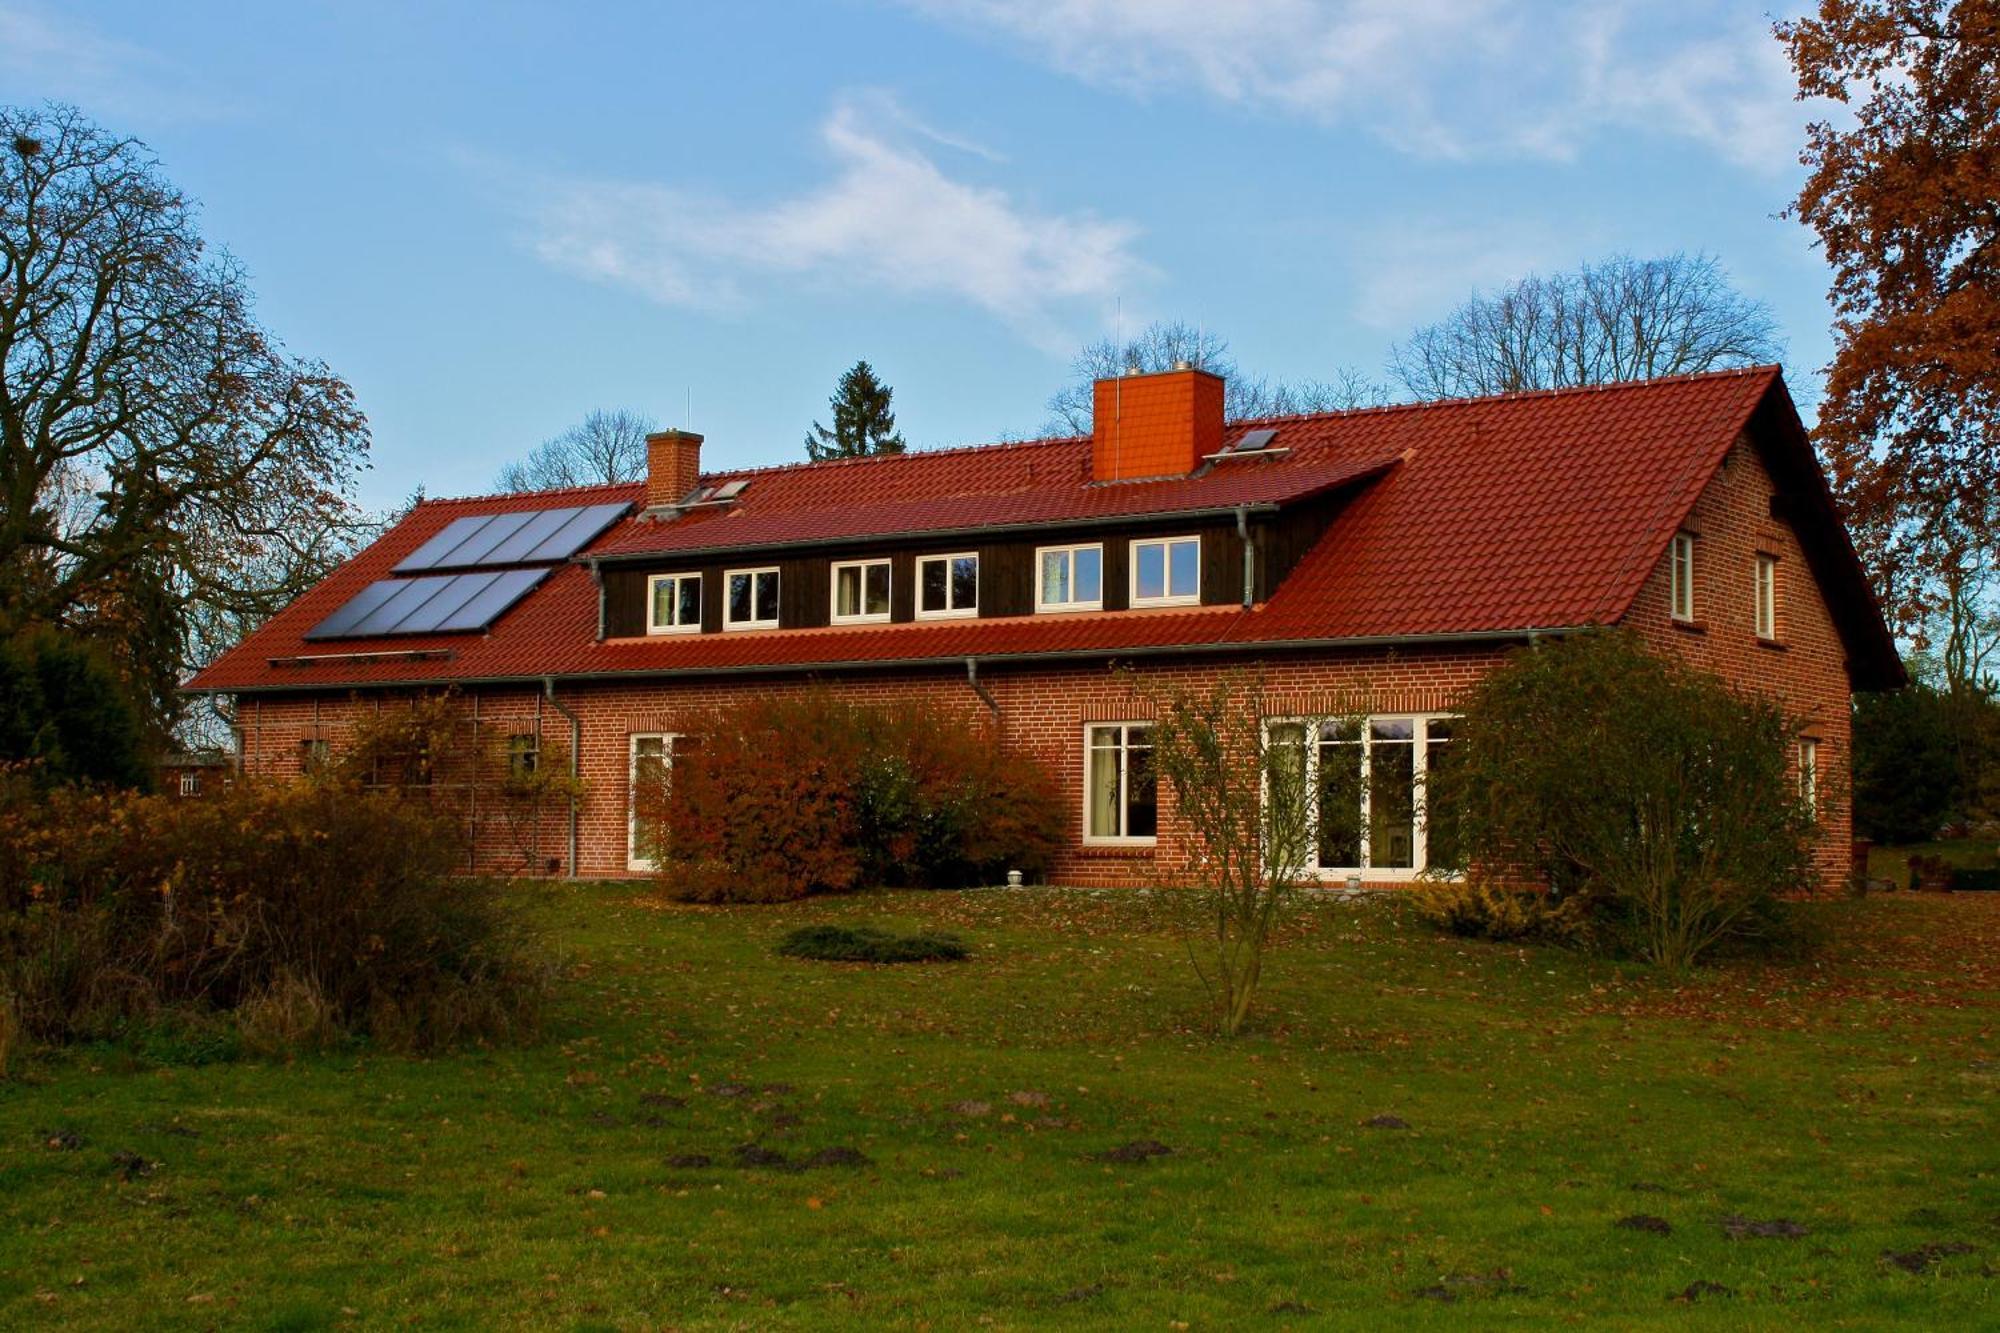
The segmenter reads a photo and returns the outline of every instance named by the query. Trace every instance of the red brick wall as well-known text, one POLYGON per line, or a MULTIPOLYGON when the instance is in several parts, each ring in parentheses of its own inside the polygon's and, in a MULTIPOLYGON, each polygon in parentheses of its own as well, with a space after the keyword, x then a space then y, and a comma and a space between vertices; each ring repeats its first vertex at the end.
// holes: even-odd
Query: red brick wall
POLYGON ((1693 623, 1675 622, 1670 613, 1670 567, 1664 551, 1626 619, 1657 646, 1707 670, 1782 699, 1807 725, 1806 734, 1817 739, 1823 837, 1816 855, 1823 891, 1836 890, 1848 872, 1852 816, 1847 800, 1850 769, 1850 694, 1845 651, 1790 525, 1769 515, 1774 484, 1748 438, 1739 441, 1694 507, 1683 530, 1696 535, 1693 623), (1762 643, 1755 634, 1754 560, 1759 553, 1777 556, 1777 640, 1762 643))
MULTIPOLYGON (((1145 719, 1149 712, 1128 681, 1105 667, 1007 667, 986 663, 979 679, 999 703, 1004 739, 1056 773, 1068 811, 1064 848, 1050 873, 1052 881, 1077 885, 1129 886, 1153 883, 1185 861, 1186 850, 1173 815, 1171 793, 1161 792, 1161 835, 1155 848, 1085 847, 1082 842, 1084 729, 1087 723, 1145 719)), ((753 693, 803 690, 803 681, 558 685, 558 698, 582 719, 581 772, 589 792, 579 811, 579 873, 589 878, 627 875, 629 744, 633 733, 690 731, 701 710, 753 693)), ((1444 710, 1498 658, 1494 650, 1452 649, 1399 654, 1378 652, 1314 655, 1256 665, 1271 715, 1346 712, 1424 712, 1444 710)), ((350 733, 356 709, 397 706, 397 700, 330 695, 247 697, 239 710, 247 772, 290 777, 300 772, 300 742, 324 738, 337 750, 350 733)), ((466 689, 466 706, 488 733, 539 729, 545 747, 568 746, 569 722, 532 688, 466 689)), ((923 695, 977 718, 987 710, 960 670, 841 677, 831 682, 844 696, 889 702, 923 695)), ((510 872, 531 869, 490 810, 479 822, 477 869, 510 872)), ((1136 666, 1141 678, 1199 683, 1230 667, 1205 660, 1190 664, 1136 666)), ((540 856, 566 857, 567 813, 551 809, 538 831, 540 856)))

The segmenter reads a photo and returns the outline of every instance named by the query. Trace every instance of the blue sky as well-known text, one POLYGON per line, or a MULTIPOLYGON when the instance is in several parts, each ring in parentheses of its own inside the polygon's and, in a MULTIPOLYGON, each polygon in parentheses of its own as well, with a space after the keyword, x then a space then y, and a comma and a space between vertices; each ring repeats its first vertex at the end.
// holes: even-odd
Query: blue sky
POLYGON ((249 265, 265 322, 297 353, 324 359, 354 384, 375 431, 364 502, 390 504, 421 483, 434 495, 486 491, 498 467, 595 407, 629 407, 704 432, 711 466, 792 461, 843 368, 865 356, 893 386, 903 432, 920 448, 1033 431, 1080 342, 1155 318, 1185 318, 1224 333, 1246 371, 1309 378, 1349 365, 1380 376, 1390 344, 1480 287, 1610 253, 1709 250, 1781 320, 1795 392, 1805 399, 1829 353, 1826 272, 1804 228, 1776 217, 1796 188, 1803 121, 1765 11, 1755 4, 1483 3, 1479 0, 921 0, 800 4, 139 4, 0 0, 0 101, 62 98, 152 145, 172 179, 204 203, 204 232, 249 265))

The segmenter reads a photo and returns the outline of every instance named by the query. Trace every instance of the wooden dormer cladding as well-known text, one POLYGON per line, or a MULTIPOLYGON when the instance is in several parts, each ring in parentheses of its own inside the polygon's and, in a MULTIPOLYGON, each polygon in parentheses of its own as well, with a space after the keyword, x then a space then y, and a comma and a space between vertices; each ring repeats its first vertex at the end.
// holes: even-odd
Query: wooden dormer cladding
MULTIPOLYGON (((1200 600, 1202 605, 1236 605, 1242 601, 1243 548, 1233 520, 1209 518, 1198 522, 1163 522, 1098 531, 1069 530, 990 541, 960 539, 796 552, 715 556, 637 566, 626 564, 603 566, 607 638, 645 637, 649 575, 698 572, 703 578, 703 633, 721 632, 724 579, 728 570, 777 566, 780 571, 780 629, 822 627, 831 624, 831 567, 834 562, 886 558, 892 561, 890 623, 914 621, 918 557, 973 551, 980 556, 979 618, 1033 616, 1036 612, 1037 549, 1048 545, 1102 544, 1104 612, 1129 610, 1131 541, 1148 537, 1201 536, 1200 600)), ((1324 530, 1337 504, 1324 498, 1282 513, 1251 518, 1249 526, 1256 549, 1254 597, 1261 603, 1324 530)))

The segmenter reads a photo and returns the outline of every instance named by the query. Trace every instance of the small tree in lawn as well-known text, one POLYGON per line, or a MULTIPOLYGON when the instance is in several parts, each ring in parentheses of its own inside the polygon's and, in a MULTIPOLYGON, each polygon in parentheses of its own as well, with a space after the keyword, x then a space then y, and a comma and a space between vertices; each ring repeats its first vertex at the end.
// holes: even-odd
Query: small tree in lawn
POLYGON ((1719 678, 1652 654, 1628 631, 1599 631, 1525 648, 1476 686, 1463 703, 1450 768, 1434 777, 1431 798, 1457 813, 1459 845, 1475 879, 1502 885, 1538 882, 1559 893, 1588 894, 1637 954, 1670 972, 1684 971, 1726 938, 1753 936, 1775 921, 1784 894, 1808 887, 1815 811, 1837 797, 1824 780, 1808 799, 1791 764, 1801 726, 1775 700, 1733 690, 1719 678))
POLYGON ((1183 885, 1175 893, 1191 961, 1215 1005, 1218 1027, 1232 1037, 1241 1030, 1261 980, 1266 947, 1293 890, 1304 880, 1313 855, 1316 804, 1308 787, 1304 722, 1265 723, 1259 682, 1245 673, 1229 673, 1201 693, 1182 687, 1152 693, 1158 717, 1152 731, 1152 759, 1156 773, 1170 787, 1191 846, 1183 885))

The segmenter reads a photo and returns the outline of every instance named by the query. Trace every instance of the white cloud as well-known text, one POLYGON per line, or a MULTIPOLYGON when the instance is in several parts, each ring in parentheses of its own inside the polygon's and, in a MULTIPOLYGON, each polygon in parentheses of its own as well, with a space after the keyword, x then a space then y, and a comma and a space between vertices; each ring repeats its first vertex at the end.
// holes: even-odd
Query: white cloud
POLYGON ((1700 0, 1672 8, 1620 0, 1552 0, 1535 6, 1508 0, 939 0, 903 0, 921 13, 1018 42, 1060 71, 1143 97, 1189 91, 1257 110, 1364 128, 1403 149, 1425 156, 1459 158, 1499 153, 1564 159, 1602 135, 1660 134, 1694 140, 1739 164, 1784 167, 1803 117, 1792 101, 1792 85, 1762 9, 1732 0, 1700 0))
POLYGON ((886 289, 914 297, 945 296, 982 308, 1039 344, 1058 349, 1074 342, 1064 317, 1083 308, 1095 312, 1150 271, 1133 254, 1134 226, 1084 213, 1046 213, 1024 204, 1002 189, 953 177, 909 138, 997 160, 989 151, 922 125, 882 93, 841 99, 821 126, 821 137, 837 168, 830 180, 795 197, 750 206, 671 184, 580 180, 534 181, 530 242, 540 258, 566 271, 638 292, 663 304, 721 308, 749 301, 760 284, 784 277, 886 289))
POLYGON ((1353 317, 1361 324, 1400 336, 1463 302, 1476 289, 1491 290, 1533 272, 1573 266, 1588 248, 1589 242, 1572 230, 1559 237, 1546 228, 1489 222, 1476 226, 1408 224, 1366 234, 1352 239, 1353 317))

